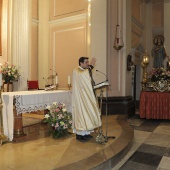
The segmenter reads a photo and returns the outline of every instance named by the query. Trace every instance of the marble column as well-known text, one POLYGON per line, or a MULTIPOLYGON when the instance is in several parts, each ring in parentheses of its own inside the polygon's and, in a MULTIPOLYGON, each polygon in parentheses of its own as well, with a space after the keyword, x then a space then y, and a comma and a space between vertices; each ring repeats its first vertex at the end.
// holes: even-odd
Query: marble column
POLYGON ((11 63, 15 64, 15 65, 19 66, 20 72, 21 72, 21 76, 19 80, 16 84, 16 87, 14 83, 14 91, 21 90, 26 90, 27 88, 27 80, 28 76, 29 64, 30 46, 30 23, 31 21, 30 6, 31 1, 29 0, 13 0, 12 3, 12 21, 11 25, 12 30, 11 35, 11 63))

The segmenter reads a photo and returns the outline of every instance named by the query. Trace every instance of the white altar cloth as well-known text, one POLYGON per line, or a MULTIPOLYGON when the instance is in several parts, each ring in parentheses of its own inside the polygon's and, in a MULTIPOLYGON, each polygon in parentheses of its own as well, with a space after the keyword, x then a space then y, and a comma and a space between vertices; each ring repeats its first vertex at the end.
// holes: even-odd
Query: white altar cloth
POLYGON ((54 91, 37 90, 35 91, 25 91, 7 92, 3 92, 2 95, 3 108, 2 112, 3 116, 3 125, 4 133, 8 138, 11 142, 13 139, 14 124, 13 105, 13 101, 14 99, 16 100, 15 107, 16 105, 17 114, 19 114, 29 112, 46 109, 46 107, 54 102, 66 103, 67 111, 71 112, 71 92, 69 91, 60 90, 54 91))

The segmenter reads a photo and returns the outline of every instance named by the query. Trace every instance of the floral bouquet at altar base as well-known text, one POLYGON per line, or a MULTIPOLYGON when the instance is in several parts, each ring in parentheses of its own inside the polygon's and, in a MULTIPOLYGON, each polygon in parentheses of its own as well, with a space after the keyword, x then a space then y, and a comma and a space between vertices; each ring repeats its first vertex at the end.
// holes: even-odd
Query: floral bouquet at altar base
POLYGON ((20 75, 20 74, 16 66, 15 65, 11 65, 7 62, 5 62, 1 67, 2 79, 6 82, 4 83, 9 83, 15 81, 17 81, 19 79, 20 75))
POLYGON ((63 104, 55 102, 50 106, 47 106, 48 112, 49 113, 45 114, 45 118, 44 122, 47 122, 50 127, 51 131, 50 129, 51 134, 52 132, 53 138, 57 138, 68 135, 69 134, 68 130, 71 129, 72 125, 72 114, 66 110, 66 106, 63 102, 63 104))
POLYGON ((165 69, 161 67, 162 68, 151 68, 153 69, 149 72, 148 77, 149 81, 154 82, 160 81, 161 80, 165 80, 170 81, 170 71, 168 71, 165 69))

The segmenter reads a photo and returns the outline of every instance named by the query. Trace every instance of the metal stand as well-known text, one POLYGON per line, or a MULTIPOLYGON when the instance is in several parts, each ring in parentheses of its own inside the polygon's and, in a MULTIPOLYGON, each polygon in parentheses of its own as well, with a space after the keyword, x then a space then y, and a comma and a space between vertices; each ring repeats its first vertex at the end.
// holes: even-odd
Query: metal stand
MULTIPOLYGON (((107 143, 108 139, 115 139, 115 136, 109 136, 107 135, 108 129, 108 92, 106 89, 106 131, 105 140, 107 143)), ((106 86, 106 88, 107 88, 107 87, 106 86)))
MULTIPOLYGON (((115 136, 107 136, 108 127, 108 123, 107 119, 108 115, 107 102, 107 94, 106 97, 106 134, 104 137, 102 130, 102 125, 100 126, 98 130, 98 134, 96 138, 96 142, 100 144, 105 144, 105 142, 107 142, 109 138, 114 139, 115 139, 115 136)), ((103 89, 104 87, 100 89, 100 105, 101 119, 102 121, 102 108, 103 94, 103 89)))

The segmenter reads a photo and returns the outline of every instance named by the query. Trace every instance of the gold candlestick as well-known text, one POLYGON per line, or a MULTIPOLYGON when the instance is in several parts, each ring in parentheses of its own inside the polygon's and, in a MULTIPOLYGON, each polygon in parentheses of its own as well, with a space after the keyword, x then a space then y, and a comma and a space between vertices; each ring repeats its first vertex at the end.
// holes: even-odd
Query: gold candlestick
POLYGON ((68 84, 69 91, 71 88, 71 84, 68 84))
POLYGON ((146 91, 146 88, 148 80, 147 75, 148 77, 147 71, 147 67, 149 63, 149 56, 146 52, 143 57, 143 59, 141 63, 141 67, 143 68, 143 73, 142 80, 141 85, 142 83, 142 91, 146 91))
POLYGON ((0 147, 2 145, 3 141, 6 141, 7 139, 8 138, 4 135, 3 130, 3 121, 2 110, 3 106, 2 102, 1 89, 0 90, 0 147))

